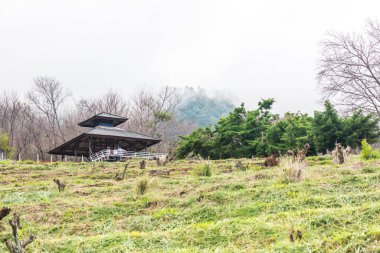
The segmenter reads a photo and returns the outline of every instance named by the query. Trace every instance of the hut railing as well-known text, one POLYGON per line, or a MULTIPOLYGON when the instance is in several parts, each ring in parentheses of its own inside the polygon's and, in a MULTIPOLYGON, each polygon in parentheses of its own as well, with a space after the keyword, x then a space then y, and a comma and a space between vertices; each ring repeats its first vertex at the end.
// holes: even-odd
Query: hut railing
POLYGON ((122 150, 101 150, 101 151, 94 153, 90 156, 90 161, 94 162, 97 161, 101 161, 122 160, 133 159, 135 158, 151 160, 155 157, 158 156, 166 155, 166 153, 154 153, 143 151, 139 152, 122 150))

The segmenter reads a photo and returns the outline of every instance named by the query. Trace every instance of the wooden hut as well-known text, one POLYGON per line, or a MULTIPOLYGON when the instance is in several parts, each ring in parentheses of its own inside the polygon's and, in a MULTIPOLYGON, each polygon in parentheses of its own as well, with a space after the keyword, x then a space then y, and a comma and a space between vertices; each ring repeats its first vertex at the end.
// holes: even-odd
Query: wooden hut
POLYGON ((136 156, 136 152, 144 150, 148 147, 160 142, 161 140, 152 137, 118 128, 117 126, 127 121, 127 118, 107 113, 100 113, 77 124, 85 129, 83 133, 48 152, 50 154, 65 156, 85 157, 91 161, 102 160, 112 161, 127 158, 133 154, 136 156))

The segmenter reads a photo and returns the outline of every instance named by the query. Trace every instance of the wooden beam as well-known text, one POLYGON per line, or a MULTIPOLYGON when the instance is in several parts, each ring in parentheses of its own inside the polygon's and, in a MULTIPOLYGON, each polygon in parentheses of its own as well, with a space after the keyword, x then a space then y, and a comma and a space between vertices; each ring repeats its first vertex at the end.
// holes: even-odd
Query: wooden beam
POLYGON ((91 137, 88 138, 89 146, 89 155, 93 154, 92 153, 91 142, 91 137))
POLYGON ((75 158, 75 162, 77 162, 77 145, 78 145, 76 141, 74 150, 75 158))

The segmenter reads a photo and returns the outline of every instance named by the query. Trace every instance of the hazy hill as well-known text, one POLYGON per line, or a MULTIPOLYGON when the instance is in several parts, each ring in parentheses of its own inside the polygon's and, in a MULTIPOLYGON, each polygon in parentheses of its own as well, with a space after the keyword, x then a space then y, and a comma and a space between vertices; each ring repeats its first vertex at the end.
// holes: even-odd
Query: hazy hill
POLYGON ((184 120, 196 123, 198 127, 202 127, 210 125, 214 125, 221 117, 227 115, 235 107, 232 102, 228 99, 222 96, 212 96, 208 95, 205 91, 201 90, 196 90, 192 88, 186 88, 184 92, 184 97, 182 102, 179 106, 176 112, 177 118, 180 120, 184 120))

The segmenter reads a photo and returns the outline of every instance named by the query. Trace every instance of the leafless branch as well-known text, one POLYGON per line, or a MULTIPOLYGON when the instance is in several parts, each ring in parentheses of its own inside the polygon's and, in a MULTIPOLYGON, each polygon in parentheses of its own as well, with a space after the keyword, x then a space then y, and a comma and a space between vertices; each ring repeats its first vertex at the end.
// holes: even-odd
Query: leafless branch
POLYGON ((318 67, 318 78, 323 94, 326 99, 336 99, 337 105, 341 105, 346 111, 353 111, 357 109, 361 109, 369 113, 374 113, 380 116, 380 26, 378 22, 369 20, 367 23, 367 31, 363 34, 355 34, 329 33, 326 40, 321 43, 321 56, 318 67))

